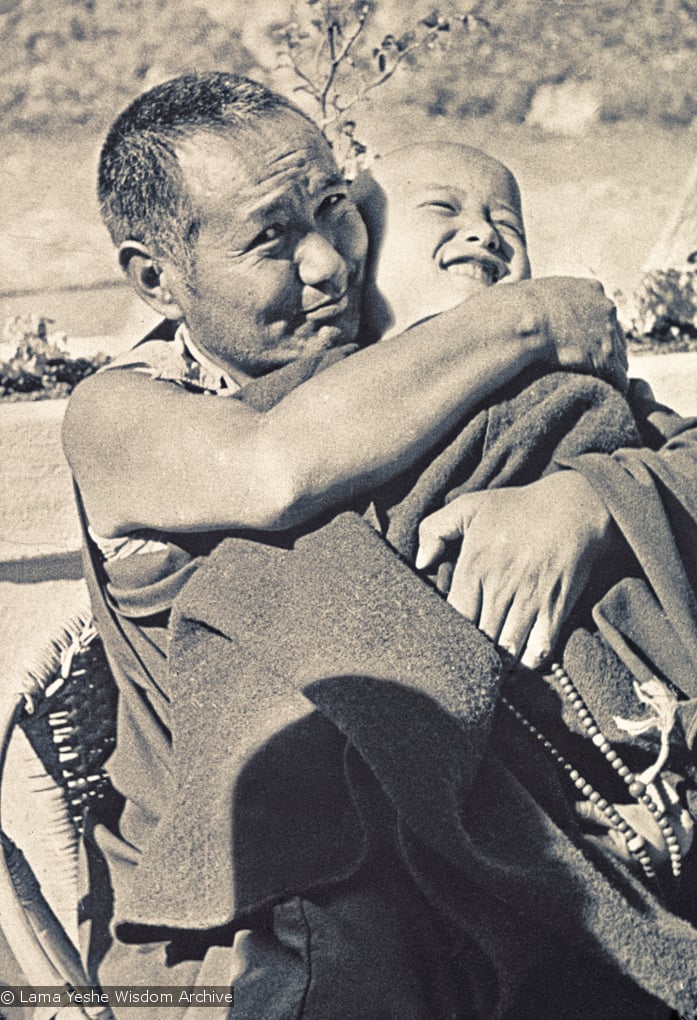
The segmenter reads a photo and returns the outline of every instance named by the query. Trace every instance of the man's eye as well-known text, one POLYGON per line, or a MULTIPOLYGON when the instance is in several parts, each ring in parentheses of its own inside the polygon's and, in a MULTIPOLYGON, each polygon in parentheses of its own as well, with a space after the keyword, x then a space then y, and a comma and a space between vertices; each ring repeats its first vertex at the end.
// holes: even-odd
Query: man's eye
POLYGON ((320 204, 317 211, 318 215, 321 215, 326 212, 335 208, 343 203, 347 197, 346 193, 342 192, 338 192, 325 197, 320 204))
POLYGON ((273 224, 263 230, 254 238, 249 247, 253 248, 276 241, 282 237, 284 232, 284 227, 280 224, 273 224))

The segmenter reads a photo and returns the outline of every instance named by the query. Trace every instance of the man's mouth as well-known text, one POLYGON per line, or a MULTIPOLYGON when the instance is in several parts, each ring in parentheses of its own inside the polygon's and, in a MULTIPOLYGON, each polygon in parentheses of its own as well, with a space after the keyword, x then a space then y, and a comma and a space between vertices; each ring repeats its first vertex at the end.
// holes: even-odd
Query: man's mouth
POLYGON ((303 318, 312 322, 320 322, 344 313, 347 309, 349 304, 348 289, 337 298, 329 298, 325 301, 319 303, 303 311, 303 318))
POLYGON ((441 260, 440 267, 452 275, 468 277, 488 286, 496 284, 508 274, 508 267, 503 263, 491 259, 468 257, 464 256, 441 260))

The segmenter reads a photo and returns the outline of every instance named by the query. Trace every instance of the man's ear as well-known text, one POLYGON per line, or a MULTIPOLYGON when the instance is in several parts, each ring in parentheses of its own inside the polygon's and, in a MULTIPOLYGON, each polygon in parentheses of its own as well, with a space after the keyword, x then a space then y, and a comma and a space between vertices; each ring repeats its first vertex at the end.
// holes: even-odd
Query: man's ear
POLYGON ((127 240, 119 246, 119 261, 131 284, 144 301, 166 319, 176 320, 184 318, 184 312, 172 293, 170 282, 171 270, 162 267, 161 263, 155 259, 147 247, 141 243, 133 240, 127 240))

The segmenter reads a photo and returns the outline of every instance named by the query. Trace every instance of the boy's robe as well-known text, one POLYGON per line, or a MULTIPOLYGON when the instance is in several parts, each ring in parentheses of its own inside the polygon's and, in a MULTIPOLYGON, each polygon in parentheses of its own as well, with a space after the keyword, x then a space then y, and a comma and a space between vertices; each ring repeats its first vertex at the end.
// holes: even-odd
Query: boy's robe
POLYGON ((637 429, 622 397, 596 379, 564 374, 532 382, 475 416, 438 454, 377 496, 367 516, 382 523, 387 541, 357 512, 346 512, 307 531, 270 542, 262 538, 226 538, 196 571, 174 603, 167 692, 171 705, 173 784, 163 794, 163 812, 135 873, 130 904, 122 904, 121 921, 183 929, 209 928, 244 919, 260 906, 351 874, 366 855, 375 802, 382 804, 407 864, 441 910, 452 913, 503 970, 524 959, 520 939, 532 945, 575 931, 580 946, 594 945, 652 994, 684 1012, 697 1006, 697 933, 615 860, 583 840, 551 766, 525 736, 496 714, 503 669, 490 642, 411 569, 419 520, 459 491, 529 482, 560 464, 581 471, 601 494, 631 548, 639 570, 604 594, 593 610, 594 625, 576 630, 566 644, 565 667, 610 733, 613 714, 641 716, 631 680, 656 671, 681 690, 684 728, 691 747, 697 672, 697 481, 694 432, 654 408, 637 429), (673 428, 676 436, 658 452, 638 447, 649 438, 655 446, 673 428))

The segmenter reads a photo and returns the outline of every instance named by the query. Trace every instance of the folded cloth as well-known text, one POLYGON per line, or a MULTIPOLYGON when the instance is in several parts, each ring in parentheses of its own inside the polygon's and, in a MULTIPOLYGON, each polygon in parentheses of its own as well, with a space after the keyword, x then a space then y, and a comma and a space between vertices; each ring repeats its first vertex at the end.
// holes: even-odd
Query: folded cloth
MULTIPOLYGON (((162 815, 135 871, 130 900, 120 903, 120 936, 127 939, 129 923, 186 928, 213 928, 293 893, 351 874, 366 854, 363 793, 346 761, 356 752, 389 801, 406 861, 427 886, 434 858, 452 872, 452 883, 432 889, 432 898, 466 924, 477 920, 479 935, 499 961, 531 929, 568 936, 570 928, 653 995, 684 1012, 697 1006, 697 933, 689 923, 668 910, 617 862, 584 844, 570 812, 555 804, 556 782, 547 762, 505 725, 505 748, 519 774, 495 752, 501 664, 490 643, 410 568, 422 514, 461 490, 529 481, 560 465, 582 470, 602 494, 609 481, 608 504, 651 582, 662 624, 633 617, 628 647, 649 668, 638 634, 650 633, 655 644, 665 643, 665 617, 693 583, 694 558, 676 570, 675 520, 695 526, 697 503, 676 462, 674 485, 666 490, 666 467, 654 465, 652 479, 658 497, 649 506, 634 492, 644 455, 629 407, 618 394, 597 380, 554 374, 524 386, 473 418, 439 453, 377 496, 374 507, 390 545, 358 515, 350 512, 277 544, 237 537, 225 539, 191 578, 175 601, 170 627, 168 690, 173 757, 171 787, 163 792, 162 815), (666 536, 665 560, 647 537, 666 536), (488 898, 492 918, 507 918, 506 929, 486 922, 488 898), (616 459, 599 456, 620 446, 627 451, 616 459)), ((600 603, 595 617, 613 637, 609 650, 622 666, 609 675, 631 692, 633 674, 621 658, 624 621, 616 619, 617 590, 600 603)), ((577 677, 584 669, 585 631, 568 644, 567 668, 577 677)), ((694 638, 689 608, 670 620, 688 651, 694 638)))
MULTIPOLYGON (((405 860, 425 886, 442 876, 430 895, 510 970, 524 942, 553 933, 597 945, 644 988, 681 1010, 697 1001, 694 967, 697 934, 619 866, 586 848, 566 816, 567 835, 528 791, 533 783, 521 782, 487 746, 500 679, 497 660, 488 642, 410 571, 358 517, 346 513, 279 556, 266 545, 228 539, 191 581, 188 594, 194 605, 223 582, 231 564, 256 576, 254 584, 237 587, 234 604, 218 599, 208 609, 206 624, 181 615, 177 627, 177 659, 190 706, 198 706, 197 717, 182 721, 174 712, 175 760, 187 758, 152 845, 135 876, 150 892, 149 920, 185 927, 220 924, 234 912, 240 916, 264 902, 335 880, 361 859, 361 790, 342 780, 344 744, 332 737, 334 727, 362 757, 395 808, 405 860), (334 724, 324 730, 313 704, 334 724), (228 685, 235 694, 225 702, 228 685)), ((536 758, 535 748, 525 747, 519 757, 536 758)), ((544 783, 546 764, 536 759, 544 783)))

